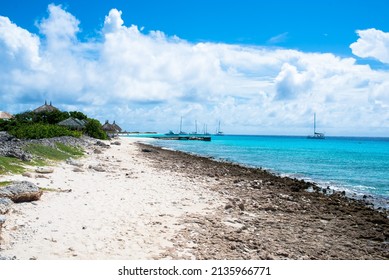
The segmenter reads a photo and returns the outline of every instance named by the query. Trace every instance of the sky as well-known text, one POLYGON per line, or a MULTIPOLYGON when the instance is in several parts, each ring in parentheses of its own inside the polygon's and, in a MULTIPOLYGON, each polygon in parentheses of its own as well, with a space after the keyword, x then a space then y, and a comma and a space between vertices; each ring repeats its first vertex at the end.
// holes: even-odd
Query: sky
POLYGON ((100 121, 113 120, 128 131, 178 131, 182 116, 184 130, 193 132, 196 120, 200 128, 206 123, 209 132, 215 131, 220 120, 222 130, 228 134, 307 135, 312 133, 313 113, 317 114, 317 130, 329 136, 378 136, 389 137, 389 19, 387 15, 389 2, 380 0, 363 1, 249 0, 144 0, 56 1, 0 0, 0 111, 15 113, 31 110, 50 100, 61 110, 79 110, 100 121))

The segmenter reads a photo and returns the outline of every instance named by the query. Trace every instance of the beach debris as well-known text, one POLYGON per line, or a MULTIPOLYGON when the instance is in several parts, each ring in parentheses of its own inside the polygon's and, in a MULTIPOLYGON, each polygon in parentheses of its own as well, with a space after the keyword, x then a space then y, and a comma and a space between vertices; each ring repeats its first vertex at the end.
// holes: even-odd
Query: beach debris
POLYGON ((106 168, 104 166, 100 165, 92 166, 94 165, 89 165, 89 167, 87 168, 92 169, 98 172, 106 172, 106 168))
POLYGON ((99 141, 96 142, 95 145, 105 148, 109 148, 110 146, 110 145, 103 142, 99 140, 99 141))
POLYGON ((14 203, 28 202, 32 201, 39 200, 43 192, 33 183, 26 181, 21 181, 17 182, 14 182, 7 186, 0 189, 0 198, 7 198, 11 199, 14 203))
POLYGON ((34 175, 29 172, 25 172, 21 174, 23 175, 22 176, 30 178, 34 177, 32 176, 34 175))
POLYGON ((0 215, 2 215, 7 214, 9 210, 11 205, 13 204, 12 200, 11 200, 8 198, 0 198, 0 215))
POLYGON ((73 170, 73 172, 84 172, 84 170, 78 167, 75 167, 73 170))
POLYGON ((50 178, 42 174, 39 174, 34 177, 36 178, 41 178, 46 179, 50 179, 50 178))
POLYGON ((70 158, 66 160, 66 163, 73 166, 79 167, 83 167, 84 164, 78 161, 73 159, 74 158, 70 158))
POLYGON ((38 167, 35 171, 35 172, 43 174, 53 173, 54 171, 54 169, 50 167, 38 167))

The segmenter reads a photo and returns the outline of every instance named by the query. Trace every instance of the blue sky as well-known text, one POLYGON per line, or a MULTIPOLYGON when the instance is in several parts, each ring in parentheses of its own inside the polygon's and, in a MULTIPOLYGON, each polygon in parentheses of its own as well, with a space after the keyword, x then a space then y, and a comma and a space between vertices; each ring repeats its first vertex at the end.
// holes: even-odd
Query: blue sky
POLYGON ((46 16, 47 5, 51 3, 60 4, 81 21, 80 27, 82 31, 79 38, 94 36, 104 22, 104 18, 113 7, 123 11, 122 19, 127 23, 144 27, 146 32, 152 30, 160 30, 169 35, 174 35, 192 42, 219 42, 237 44, 277 46, 305 51, 322 52, 330 52, 342 55, 351 55, 349 45, 357 39, 356 30, 372 28, 383 30, 389 30, 389 22, 387 15, 389 5, 386 1, 376 0, 369 1, 363 0, 327 0, 317 1, 297 0, 293 1, 281 0, 264 1, 260 0, 161 0, 107 0, 103 1, 73 0, 64 1, 28 0, 17 0, 11 1, 3 0, 0 6, 0 14, 7 16, 20 26, 34 32, 39 32, 34 22, 46 16))
POLYGON ((3 0, 0 4, 0 58, 4 62, 0 67, 0 110, 14 113, 35 108, 47 98, 63 110, 80 109, 101 120, 114 119, 128 130, 176 130, 181 115, 185 126, 192 127, 195 120, 215 128, 219 120, 227 133, 304 135, 310 133, 313 111, 318 113, 318 126, 329 135, 356 135, 389 136, 389 20, 387 16, 389 4, 384 1, 314 1, 196 0, 134 1, 130 0, 92 1, 38 1, 3 0))

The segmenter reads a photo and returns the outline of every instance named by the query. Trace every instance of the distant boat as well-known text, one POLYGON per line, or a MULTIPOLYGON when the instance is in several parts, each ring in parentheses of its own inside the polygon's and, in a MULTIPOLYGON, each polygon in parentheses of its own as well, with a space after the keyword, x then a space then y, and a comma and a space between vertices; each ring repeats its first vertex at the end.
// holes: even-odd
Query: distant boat
POLYGON ((181 116, 180 125, 180 129, 179 134, 182 135, 188 134, 186 132, 182 131, 182 122, 183 118, 181 116))
POLYGON ((220 129, 220 120, 218 124, 218 129, 216 133, 217 136, 224 136, 224 134, 220 129))
POLYGON ((325 139, 325 134, 323 133, 316 132, 316 113, 314 113, 314 134, 312 135, 310 135, 306 138, 311 139, 325 139))
POLYGON ((191 133, 194 135, 197 135, 198 134, 197 129, 198 131, 197 126, 197 120, 195 120, 195 131, 191 133))
POLYGON ((167 133, 164 134, 166 135, 177 135, 171 130, 167 133))

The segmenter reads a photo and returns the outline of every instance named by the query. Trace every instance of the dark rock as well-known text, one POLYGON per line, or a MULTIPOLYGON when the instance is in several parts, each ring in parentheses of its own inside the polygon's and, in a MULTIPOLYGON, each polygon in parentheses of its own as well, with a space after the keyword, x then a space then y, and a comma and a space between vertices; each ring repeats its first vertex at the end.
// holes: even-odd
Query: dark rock
POLYGON ((95 144, 95 145, 106 148, 110 147, 110 145, 105 143, 101 141, 97 141, 95 144))
POLYGON ((150 153, 154 151, 150 149, 143 148, 141 151, 146 153, 150 153))
POLYGON ((244 211, 245 207, 244 208, 244 203, 239 203, 241 204, 238 204, 239 209, 242 211, 244 211))
POLYGON ((224 208, 226 210, 233 208, 233 205, 229 204, 226 204, 224 208))
POLYGON ((112 141, 111 145, 121 145, 121 142, 117 141, 113 142, 112 141))
POLYGON ((14 150, 9 150, 5 151, 4 155, 7 157, 11 157, 19 159, 23 161, 30 161, 33 157, 29 154, 25 152, 20 149, 12 149, 14 150))
POLYGON ((30 182, 26 181, 22 181, 20 182, 14 182, 7 186, 0 189, 0 198, 7 198, 11 199, 14 203, 28 202, 32 201, 39 200, 43 192, 34 184, 30 182))

